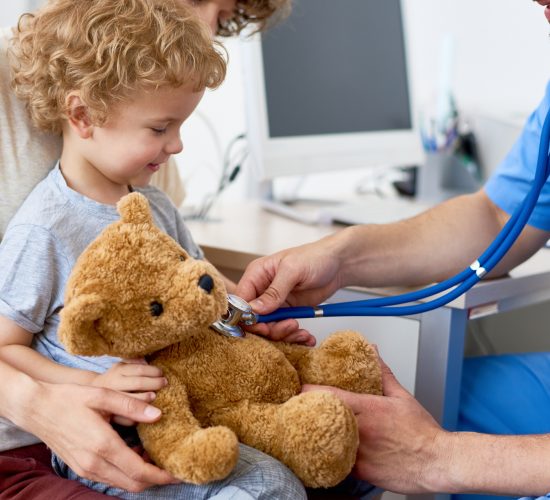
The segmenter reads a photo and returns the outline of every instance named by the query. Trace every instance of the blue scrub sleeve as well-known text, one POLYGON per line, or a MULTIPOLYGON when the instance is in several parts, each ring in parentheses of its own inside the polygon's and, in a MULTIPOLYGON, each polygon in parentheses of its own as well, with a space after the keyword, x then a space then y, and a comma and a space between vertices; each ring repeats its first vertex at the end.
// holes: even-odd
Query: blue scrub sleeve
MULTIPOLYGON (((485 185, 485 190, 490 199, 499 207, 510 214, 519 206, 530 189, 535 175, 542 126, 545 118, 550 108, 550 81, 546 87, 545 96, 535 111, 529 116, 520 136, 508 154, 485 185)), ((550 182, 547 181, 541 193, 536 206, 528 222, 531 225, 541 230, 550 231, 550 182)))

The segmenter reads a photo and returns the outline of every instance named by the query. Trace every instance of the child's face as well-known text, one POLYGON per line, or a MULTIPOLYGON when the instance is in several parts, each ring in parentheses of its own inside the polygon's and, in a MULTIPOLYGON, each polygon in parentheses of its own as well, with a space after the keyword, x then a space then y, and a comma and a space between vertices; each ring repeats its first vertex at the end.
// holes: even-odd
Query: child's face
POLYGON ((173 155, 182 151, 183 145, 180 136, 180 126, 188 118, 199 102, 203 92, 194 92, 187 87, 173 88, 168 87, 148 92, 142 91, 131 97, 130 102, 117 106, 102 126, 94 126, 92 137, 86 141, 85 158, 107 181, 122 185, 132 184, 138 186, 147 185, 156 171, 173 155))
POLYGON ((218 25, 223 21, 232 18, 236 5, 236 0, 183 0, 186 4, 191 6, 196 10, 199 17, 209 25, 213 33, 217 33, 218 25))

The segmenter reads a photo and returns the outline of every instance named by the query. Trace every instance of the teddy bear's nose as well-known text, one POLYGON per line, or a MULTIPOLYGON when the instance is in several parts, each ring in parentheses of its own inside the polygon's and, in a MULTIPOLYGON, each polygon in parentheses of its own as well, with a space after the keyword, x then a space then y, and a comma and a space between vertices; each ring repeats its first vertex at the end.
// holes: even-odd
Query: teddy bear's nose
POLYGON ((206 291, 209 295, 214 287, 214 282, 211 276, 207 274, 204 274, 199 278, 198 283, 199 287, 206 291))

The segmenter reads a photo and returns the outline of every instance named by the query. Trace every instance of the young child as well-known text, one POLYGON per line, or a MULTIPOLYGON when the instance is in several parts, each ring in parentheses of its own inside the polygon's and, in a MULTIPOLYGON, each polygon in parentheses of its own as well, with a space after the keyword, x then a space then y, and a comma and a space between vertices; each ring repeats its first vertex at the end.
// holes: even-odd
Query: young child
MULTIPOLYGON (((51 0, 40 12, 22 17, 12 43, 14 91, 25 103, 34 123, 42 130, 62 133, 63 143, 59 164, 36 186, 11 221, 0 247, 0 358, 37 379, 52 383, 72 382, 129 392, 148 401, 167 383, 160 372, 138 360, 75 357, 66 353, 56 336, 66 280, 78 256, 106 225, 118 219, 115 202, 132 190, 138 190, 148 198, 157 224, 196 258, 203 257, 173 205, 163 193, 147 184, 170 156, 182 150, 179 128, 198 104, 205 88, 216 88, 225 76, 225 60, 204 23, 180 2, 168 0, 51 0)), ((97 491, 122 498, 283 498, 294 499, 305 498, 303 487, 284 465, 259 452, 243 446, 238 466, 226 480, 200 486, 179 483, 151 488, 142 493, 133 493, 79 477, 85 471, 72 471, 56 456, 53 463, 61 476, 78 479, 97 491)))
MULTIPOLYGON (((58 135, 45 132, 39 133, 31 124, 20 101, 14 96, 9 86, 9 66, 7 62, 7 47, 12 36, 11 29, 0 27, 0 99, 2 103, 0 107, 0 179, 1 183, 0 208, 0 240, 4 233, 8 222, 29 192, 51 169, 58 158, 61 145, 58 135)), ((238 5, 236 0, 178 0, 191 6, 196 13, 210 26, 212 33, 224 36, 233 36, 246 28, 251 31, 263 30, 289 11, 291 0, 239 0, 238 5)), ((167 192, 178 205, 183 199, 183 189, 177 187, 173 181, 178 179, 177 168, 160 169, 159 174, 153 178, 153 183, 167 192)))

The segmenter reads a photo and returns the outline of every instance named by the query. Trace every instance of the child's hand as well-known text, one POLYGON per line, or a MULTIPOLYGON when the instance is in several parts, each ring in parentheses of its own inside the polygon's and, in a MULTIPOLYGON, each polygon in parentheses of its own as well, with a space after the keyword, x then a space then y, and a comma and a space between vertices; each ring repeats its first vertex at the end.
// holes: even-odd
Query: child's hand
POLYGON ((97 374, 94 378, 91 385, 128 393, 133 393, 133 395, 141 399, 150 400, 154 399, 154 395, 150 391, 158 391, 167 385, 167 380, 163 376, 161 369, 157 367, 149 365, 142 359, 127 359, 113 365, 110 369, 101 374, 97 374))

